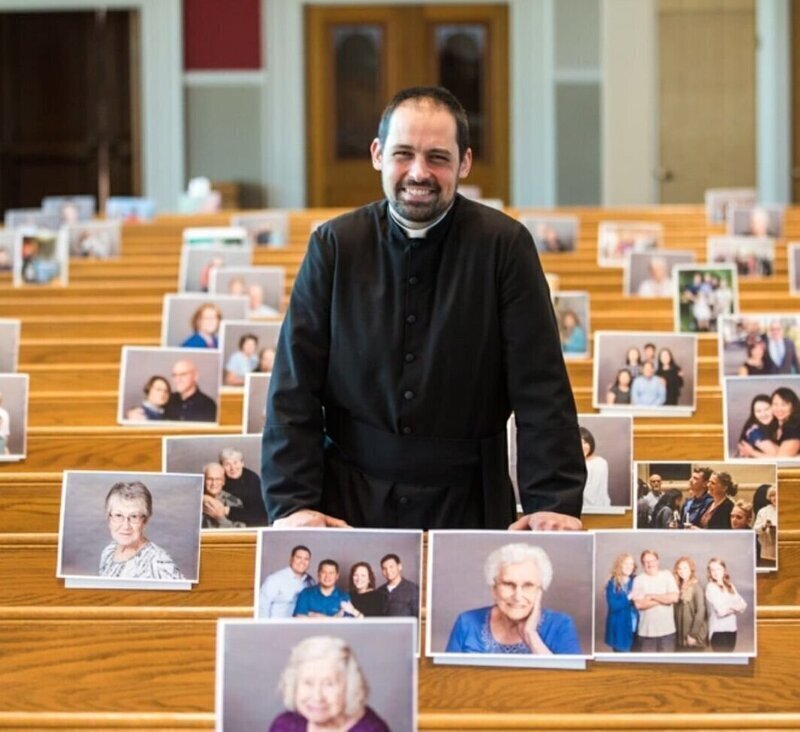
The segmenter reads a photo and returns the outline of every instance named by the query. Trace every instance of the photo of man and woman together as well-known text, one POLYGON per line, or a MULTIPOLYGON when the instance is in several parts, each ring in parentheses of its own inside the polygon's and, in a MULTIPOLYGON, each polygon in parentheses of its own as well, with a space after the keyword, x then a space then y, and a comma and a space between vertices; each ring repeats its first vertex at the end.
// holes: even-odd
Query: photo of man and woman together
POLYGON ((256 618, 331 617, 360 619, 367 617, 420 617, 419 557, 419 532, 411 532, 394 545, 397 551, 386 551, 387 532, 359 532, 362 539, 361 548, 353 542, 353 536, 343 536, 344 543, 336 550, 335 539, 315 540, 314 531, 265 531, 259 533, 259 556, 268 555, 274 563, 276 551, 285 556, 282 566, 257 579, 256 618), (298 542, 286 548, 286 537, 298 542))
POLYGON ((752 563, 752 543, 746 541, 722 549, 706 544, 702 549, 696 544, 682 546, 661 541, 658 548, 650 547, 616 553, 604 568, 598 565, 598 580, 602 571, 607 572, 598 588, 602 593, 602 614, 598 618, 598 633, 603 633, 604 652, 647 654, 697 653, 754 654, 754 609, 752 563))
POLYGON ((800 340, 800 318, 796 315, 781 315, 773 314, 757 316, 734 316, 721 319, 720 329, 721 378, 728 376, 769 376, 782 374, 791 375, 800 373, 800 359, 798 359, 798 340, 800 340))

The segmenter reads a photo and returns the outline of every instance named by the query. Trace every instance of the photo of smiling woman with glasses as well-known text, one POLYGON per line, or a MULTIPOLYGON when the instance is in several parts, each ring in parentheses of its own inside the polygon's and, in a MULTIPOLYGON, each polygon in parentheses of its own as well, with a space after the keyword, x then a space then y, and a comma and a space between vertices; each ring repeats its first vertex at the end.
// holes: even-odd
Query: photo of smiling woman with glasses
POLYGON ((148 488, 140 481, 116 482, 108 492, 105 503, 107 523, 112 540, 103 550, 100 558, 99 573, 101 577, 133 579, 185 580, 184 576, 166 551, 145 537, 145 528, 153 512, 152 497, 148 488))

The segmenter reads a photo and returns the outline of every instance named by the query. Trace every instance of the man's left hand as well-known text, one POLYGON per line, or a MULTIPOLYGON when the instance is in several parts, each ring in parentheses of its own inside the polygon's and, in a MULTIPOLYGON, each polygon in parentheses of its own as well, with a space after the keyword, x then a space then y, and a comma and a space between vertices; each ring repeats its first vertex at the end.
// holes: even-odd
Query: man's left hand
POLYGON ((540 511, 530 514, 526 514, 510 525, 508 529, 512 531, 523 531, 527 530, 546 531, 577 531, 582 530, 583 526, 581 520, 572 516, 554 512, 544 511, 540 511))

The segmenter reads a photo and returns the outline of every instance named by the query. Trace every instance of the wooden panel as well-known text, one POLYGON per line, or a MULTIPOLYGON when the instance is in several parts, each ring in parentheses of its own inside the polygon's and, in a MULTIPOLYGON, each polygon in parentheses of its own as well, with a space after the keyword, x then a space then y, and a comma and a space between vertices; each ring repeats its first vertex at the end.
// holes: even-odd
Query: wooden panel
POLYGON ((755 8, 753 0, 730 2, 688 2, 680 0, 662 0, 659 5, 660 133, 660 165, 673 176, 660 185, 660 200, 665 203, 702 201, 704 190, 711 187, 751 186, 755 184, 755 8))

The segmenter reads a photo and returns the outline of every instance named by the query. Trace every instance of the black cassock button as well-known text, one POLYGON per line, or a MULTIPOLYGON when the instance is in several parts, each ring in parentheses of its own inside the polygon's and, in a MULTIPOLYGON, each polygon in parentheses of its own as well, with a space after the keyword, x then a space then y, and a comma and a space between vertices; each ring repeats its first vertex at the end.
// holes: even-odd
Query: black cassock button
POLYGON ((415 324, 417 317, 413 314, 409 314, 406 319, 407 323, 411 324, 415 324))
POLYGON ((414 398, 415 395, 413 391, 407 390, 409 391, 405 391, 403 395, 406 400, 410 400, 414 398))

